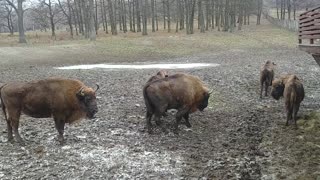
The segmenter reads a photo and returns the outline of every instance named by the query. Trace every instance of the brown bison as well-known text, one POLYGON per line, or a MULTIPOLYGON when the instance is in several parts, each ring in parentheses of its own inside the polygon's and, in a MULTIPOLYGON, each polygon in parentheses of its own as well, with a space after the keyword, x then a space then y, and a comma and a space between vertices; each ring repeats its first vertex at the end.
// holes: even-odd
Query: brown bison
POLYGON ((168 77, 168 72, 164 70, 160 70, 157 74, 151 77, 147 82, 147 83, 160 79, 167 77, 168 77))
POLYGON ((146 117, 147 128, 150 134, 152 132, 151 125, 151 120, 153 115, 155 115, 156 122, 159 122, 159 119, 165 114, 166 110, 171 109, 177 109, 178 111, 176 114, 175 133, 177 133, 179 124, 183 116, 185 118, 187 127, 191 127, 189 120, 189 114, 194 112, 198 110, 203 111, 208 105, 208 101, 210 94, 207 87, 205 87, 202 81, 197 77, 191 75, 183 74, 176 74, 171 76, 151 82, 146 85, 143 90, 144 100, 147 108, 146 117))
POLYGON ((274 80, 272 83, 272 90, 271 94, 274 99, 279 100, 279 98, 283 96, 285 101, 285 106, 287 115, 287 119, 286 124, 288 126, 289 121, 293 119, 296 127, 297 129, 297 122, 296 124, 297 118, 297 113, 299 110, 300 104, 303 100, 305 95, 303 86, 301 82, 297 76, 293 75, 285 75, 287 76, 283 76, 278 79, 274 80))
POLYGON ((274 63, 270 61, 265 61, 267 62, 263 65, 262 65, 260 73, 260 83, 261 89, 260 94, 260 98, 262 98, 263 88, 264 85, 265 87, 265 96, 268 96, 268 89, 272 84, 272 82, 274 78, 274 63))
POLYGON ((55 122, 55 126, 59 134, 58 139, 61 144, 65 141, 63 136, 65 123, 71 123, 85 117, 94 118, 94 116, 98 111, 95 93, 99 88, 98 84, 95 91, 93 89, 86 86, 81 81, 70 79, 52 78, 42 80, 24 83, 8 83, 1 87, 0 92, 1 103, 5 118, 7 122, 8 136, 8 141, 13 141, 12 129, 16 138, 19 143, 23 144, 23 141, 18 131, 20 114, 23 113, 31 117, 38 118, 46 118, 53 117, 55 122))

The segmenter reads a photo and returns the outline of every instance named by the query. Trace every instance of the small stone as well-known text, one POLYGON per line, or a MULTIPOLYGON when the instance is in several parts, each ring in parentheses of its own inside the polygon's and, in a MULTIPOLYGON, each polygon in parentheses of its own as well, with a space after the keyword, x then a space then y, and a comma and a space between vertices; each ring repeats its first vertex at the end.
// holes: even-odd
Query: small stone
POLYGON ((66 150, 71 149, 71 146, 64 146, 60 149, 66 150))
POLYGON ((135 104, 136 107, 140 107, 140 104, 135 104))

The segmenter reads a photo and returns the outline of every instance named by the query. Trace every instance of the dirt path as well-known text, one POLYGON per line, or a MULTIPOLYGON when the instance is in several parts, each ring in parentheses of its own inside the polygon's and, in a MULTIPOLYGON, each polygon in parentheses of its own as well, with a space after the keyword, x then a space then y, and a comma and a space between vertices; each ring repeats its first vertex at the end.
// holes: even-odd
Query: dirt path
MULTIPOLYGON (((309 163, 298 163, 293 155, 283 148, 295 133, 304 133, 304 129, 300 129, 296 132, 290 127, 283 127, 285 122, 282 101, 277 102, 269 98, 259 99, 259 87, 258 78, 260 64, 267 60, 273 60, 278 64, 276 75, 286 72, 295 73, 303 79, 306 91, 306 98, 299 113, 302 117, 319 108, 320 95, 318 78, 320 74, 320 69, 309 55, 299 51, 295 48, 272 45, 268 45, 264 48, 234 49, 216 52, 199 54, 182 58, 160 59, 156 62, 171 63, 191 63, 196 62, 217 63, 222 66, 199 69, 181 70, 198 76, 206 82, 214 91, 208 108, 202 113, 195 113, 190 116, 192 128, 188 130, 182 123, 179 135, 172 134, 172 126, 174 122, 174 116, 170 116, 164 119, 170 133, 165 135, 157 128, 154 135, 150 135, 145 132, 145 108, 142 95, 142 88, 145 82, 157 70, 108 70, 104 69, 84 70, 58 70, 47 64, 41 65, 33 65, 2 67, 0 72, 1 82, 7 82, 13 79, 22 81, 54 76, 77 78, 92 86, 97 82, 101 85, 101 90, 98 95, 99 109, 98 118, 91 120, 84 120, 78 124, 67 126, 66 131, 67 144, 62 147, 57 144, 53 120, 49 119, 34 119, 23 116, 21 120, 20 132, 27 141, 27 147, 6 143, 6 135, 5 122, 0 120, 0 179, 140 179, 165 179, 184 178, 189 179, 202 177, 212 179, 267 179, 317 177, 320 171, 319 162, 309 163), (292 165, 282 164, 289 158, 292 165)), ((295 146, 296 153, 302 153, 303 149, 295 146)), ((308 153, 319 159, 317 151, 308 153)), ((170 73, 177 72, 170 69, 170 73)))

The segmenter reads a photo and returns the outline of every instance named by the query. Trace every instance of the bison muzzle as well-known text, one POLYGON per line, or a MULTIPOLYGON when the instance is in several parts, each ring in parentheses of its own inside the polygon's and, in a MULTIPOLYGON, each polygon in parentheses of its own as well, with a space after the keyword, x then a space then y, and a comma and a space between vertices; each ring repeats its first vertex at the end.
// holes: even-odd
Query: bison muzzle
POLYGON ((98 84, 96 90, 86 86, 81 81, 70 79, 52 78, 42 80, 24 83, 9 83, 1 87, 0 91, 0 95, 2 107, 7 124, 8 134, 8 140, 9 142, 13 141, 13 132, 16 139, 19 143, 23 144, 23 141, 18 131, 20 115, 22 113, 34 118, 46 118, 53 117, 58 134, 58 139, 61 144, 65 141, 63 136, 65 123, 72 123, 83 118, 93 118, 98 111, 96 99, 96 92, 99 88, 98 84))

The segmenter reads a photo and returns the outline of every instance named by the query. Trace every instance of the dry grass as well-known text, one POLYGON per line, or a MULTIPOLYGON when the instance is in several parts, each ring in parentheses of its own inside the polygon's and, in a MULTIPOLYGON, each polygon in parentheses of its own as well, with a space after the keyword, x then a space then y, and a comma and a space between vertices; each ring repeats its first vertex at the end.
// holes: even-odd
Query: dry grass
POLYGON ((113 36, 100 31, 96 42, 90 42, 82 37, 76 37, 72 40, 67 32, 57 32, 57 36, 56 40, 51 39, 50 32, 27 32, 26 35, 28 40, 28 44, 18 44, 18 36, 9 36, 6 34, 0 34, 0 54, 1 52, 0 62, 15 61, 29 62, 40 59, 43 62, 67 63, 65 64, 80 63, 109 62, 130 61, 141 61, 162 59, 179 57, 193 55, 198 53, 213 52, 218 52, 233 49, 238 49, 249 50, 257 48, 264 48, 280 46, 290 47, 291 48, 296 46, 296 34, 287 31, 279 29, 267 23, 259 26, 255 26, 255 19, 251 18, 253 22, 248 26, 244 26, 243 30, 232 33, 228 32, 220 32, 215 29, 205 33, 199 33, 197 29, 194 35, 186 35, 185 31, 168 33, 166 30, 161 30, 155 33, 149 32, 149 36, 142 36, 141 33, 134 33, 130 32, 126 33, 119 32, 118 36, 113 36))

